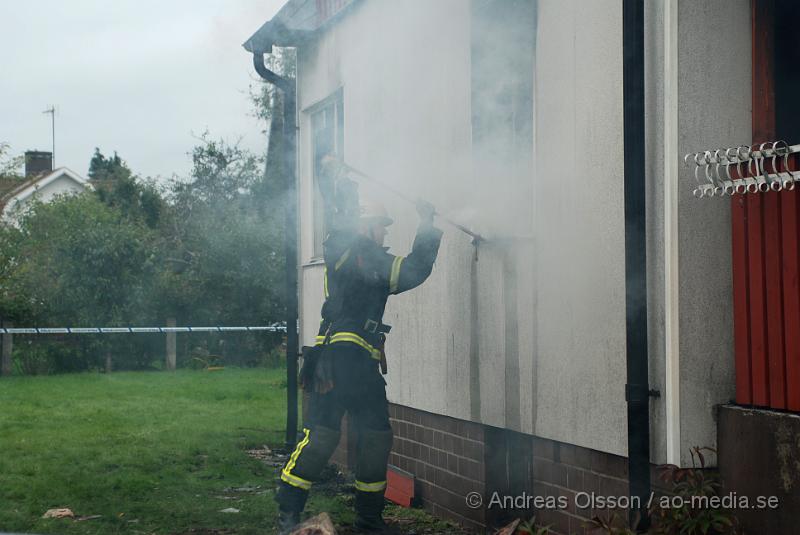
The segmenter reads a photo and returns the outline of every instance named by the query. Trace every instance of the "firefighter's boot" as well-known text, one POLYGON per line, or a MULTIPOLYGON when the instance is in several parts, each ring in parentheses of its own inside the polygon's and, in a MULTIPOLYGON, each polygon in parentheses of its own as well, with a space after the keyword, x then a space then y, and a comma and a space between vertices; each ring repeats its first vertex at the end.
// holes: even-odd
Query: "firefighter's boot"
POLYGON ((275 498, 279 505, 278 522, 278 535, 284 535, 289 534, 300 522, 300 515, 304 508, 308 495, 308 491, 282 482, 281 483, 275 498))
POLYGON ((339 431, 316 425, 312 430, 305 428, 303 432, 303 437, 287 461, 281 472, 281 481, 275 499, 279 506, 279 533, 289 533, 294 526, 300 521, 300 515, 304 508, 312 482, 316 480, 338 444, 340 435, 339 431))
POLYGON ((382 532, 386 527, 382 514, 384 507, 385 500, 383 491, 377 492, 366 492, 357 490, 355 498, 356 519, 354 524, 357 529, 368 532, 382 532))
POLYGON ((385 527, 382 516, 385 501, 384 496, 386 485, 386 474, 388 458, 392 444, 393 432, 389 429, 384 431, 363 431, 359 433, 356 469, 356 498, 355 503, 356 517, 355 526, 360 529, 368 531, 382 531, 385 527))

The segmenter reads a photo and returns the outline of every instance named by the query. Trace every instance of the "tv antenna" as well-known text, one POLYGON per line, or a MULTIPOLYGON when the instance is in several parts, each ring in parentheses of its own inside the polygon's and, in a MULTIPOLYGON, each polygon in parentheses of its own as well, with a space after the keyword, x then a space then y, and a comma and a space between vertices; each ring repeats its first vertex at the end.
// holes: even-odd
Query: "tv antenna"
POLYGON ((41 113, 46 114, 51 114, 51 122, 52 144, 52 167, 55 168, 55 114, 56 110, 54 105, 52 105, 41 113))

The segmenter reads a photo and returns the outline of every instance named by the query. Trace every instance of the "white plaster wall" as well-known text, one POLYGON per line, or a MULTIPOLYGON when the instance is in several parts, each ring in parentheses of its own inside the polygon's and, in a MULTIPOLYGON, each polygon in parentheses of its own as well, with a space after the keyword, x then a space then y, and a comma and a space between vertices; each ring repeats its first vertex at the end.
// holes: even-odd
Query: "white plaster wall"
POLYGON ((681 447, 683 464, 690 463, 689 448, 697 445, 716 446, 716 421, 714 405, 728 401, 735 396, 733 338, 731 260, 730 198, 697 200, 692 196, 695 180, 690 170, 682 165, 682 156, 690 152, 751 143, 751 57, 750 4, 749 0, 709 0, 702 2, 679 1, 679 89, 678 141, 681 175, 679 195, 680 273, 681 447))
POLYGON ((666 390, 665 290, 664 178, 664 0, 654 0, 645 4, 645 72, 646 172, 647 176, 646 195, 648 322, 649 379, 651 388, 661 392, 661 398, 651 398, 650 408, 651 422, 651 461, 660 464, 667 462, 666 441, 666 406, 669 394, 666 390))
MULTIPOLYGON (((345 117, 345 159, 351 164, 415 195, 423 195, 445 207, 448 184, 457 182, 469 172, 470 121, 469 110, 469 44, 469 3, 459 0, 394 2, 379 0, 360 3, 313 46, 300 52, 299 108, 303 110, 343 87, 345 117), (439 24, 448 23, 448 32, 442 32, 439 24), (436 108, 436 116, 421 111, 436 108)), ((394 327, 387 346, 389 358, 388 390, 391 401, 463 418, 469 418, 468 380, 469 268, 473 250, 468 239, 444 225, 445 235, 438 262, 430 279, 415 291, 391 298, 384 321, 394 327)), ((311 261, 311 153, 308 115, 301 112, 299 162, 301 181, 301 262, 311 261)), ((389 194, 361 185, 361 195, 384 201, 396 221, 386 242, 396 255, 409 252, 417 221, 414 209, 389 194)), ((312 339, 318 325, 321 302, 321 266, 310 265, 303 269, 302 284, 303 307, 302 338, 306 344, 312 339)))
MULTIPOLYGON (((425 410, 499 426, 617 454, 626 454, 624 250, 622 100, 622 9, 620 0, 539 0, 534 99, 535 115, 534 172, 528 175, 489 177, 493 188, 483 189, 486 177, 476 176, 470 157, 470 3, 462 0, 409 1, 366 0, 300 54, 299 108, 304 109, 343 87, 345 118, 345 155, 347 162, 412 194, 422 194, 458 219, 483 224, 463 207, 478 198, 477 212, 507 211, 506 227, 517 234, 512 249, 485 244, 476 251, 466 236, 446 225, 440 256, 431 278, 420 289, 391 299, 384 321, 394 326, 389 341, 389 400, 425 410), (507 366, 507 307, 503 295, 508 266, 515 266, 518 368, 507 366), (476 335, 470 334, 470 306, 478 303, 476 335), (473 342, 477 347, 477 374, 469 368, 473 342), (518 383, 518 399, 508 399, 509 380, 518 383), (471 295, 470 271, 477 277, 477 295, 471 295), (516 408, 519 420, 508 415, 516 408)), ((680 329, 682 450, 696 444, 714 445, 713 405, 732 396, 733 370, 730 307, 729 215, 726 201, 698 201, 691 196, 690 174, 682 168, 680 197, 680 329)), ((712 146, 737 145, 749 139, 749 41, 747 0, 708 3, 680 2, 679 154, 712 146)), ((646 77, 649 339, 652 387, 664 391, 663 239, 663 2, 655 1, 646 6, 646 77)), ((311 154, 308 116, 301 112, 299 158, 301 184, 302 340, 308 344, 316 333, 322 299, 322 268, 312 260, 311 154)), ((361 194, 383 200, 396 220, 387 243, 397 255, 409 251, 416 221, 412 207, 364 183, 361 194)), ((665 461, 664 398, 652 401, 652 461, 665 461)))
MULTIPOLYGON (((536 175, 536 327, 534 427, 535 434, 610 452, 625 454, 627 436, 624 399, 625 363, 623 209, 622 184, 621 3, 615 0, 601 2, 540 0, 535 99, 537 108, 536 175), (544 176, 582 182, 577 192, 544 176), (560 161, 552 157, 563 146, 581 148, 560 161)), ((749 1, 718 2, 679 2, 678 153, 667 156, 680 160, 679 207, 679 355, 680 361, 681 463, 690 464, 689 448, 696 445, 716 446, 715 405, 732 399, 734 391, 729 199, 700 202, 692 196, 694 178, 681 162, 686 152, 750 142, 751 124, 749 1)), ((650 371, 651 387, 665 393, 664 383, 663 70, 663 1, 646 3, 645 20, 648 274, 650 371)), ((651 459, 656 463, 666 462, 664 397, 651 402, 651 459)))
POLYGON ((625 357, 625 319, 622 106, 622 30, 620 1, 540 0, 539 5, 539 31, 537 43, 535 184, 537 289, 537 404, 534 433, 540 436, 619 454, 626 452, 625 357))

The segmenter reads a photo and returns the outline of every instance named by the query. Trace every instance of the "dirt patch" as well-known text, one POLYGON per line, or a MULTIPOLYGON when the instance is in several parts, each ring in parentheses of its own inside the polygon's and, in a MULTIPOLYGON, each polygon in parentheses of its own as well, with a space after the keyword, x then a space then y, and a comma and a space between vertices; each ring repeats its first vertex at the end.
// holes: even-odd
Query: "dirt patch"
MULTIPOLYGON (((405 508, 388 503, 383 515, 388 528, 384 533, 391 535, 436 535, 440 534, 465 535, 473 533, 456 525, 436 518, 419 508, 405 508)), ((312 493, 331 497, 341 501, 343 506, 349 508, 353 507, 355 489, 353 475, 340 471, 335 465, 329 465, 323 472, 319 480, 314 485, 312 493)), ((276 479, 288 456, 288 452, 264 446, 258 449, 247 450, 247 454, 274 469, 276 479)), ((348 535, 363 534, 363 532, 355 529, 351 525, 342 523, 333 512, 332 516, 338 535, 348 535)))

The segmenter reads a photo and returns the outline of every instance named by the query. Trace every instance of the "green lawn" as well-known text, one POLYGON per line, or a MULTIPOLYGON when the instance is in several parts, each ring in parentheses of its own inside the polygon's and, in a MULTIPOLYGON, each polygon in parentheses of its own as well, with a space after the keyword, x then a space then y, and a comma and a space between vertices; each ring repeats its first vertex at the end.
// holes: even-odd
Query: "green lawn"
MULTIPOLYGON (((245 451, 266 445, 278 449, 284 440, 285 396, 285 369, 226 369, 222 371, 134 372, 0 378, 0 531, 47 534, 257 534, 274 533, 276 468, 251 457, 245 451), (41 519, 45 510, 68 507, 78 516, 102 515, 86 521, 41 519), (220 513, 225 508, 239 509, 240 513, 220 513)), ((308 515, 328 511, 340 527, 353 521, 352 497, 337 484, 326 483, 313 492, 307 509, 308 515)), ((387 511, 400 532, 421 534, 461 532, 451 525, 434 519, 422 511, 390 507, 387 511)))
POLYGON ((272 491, 274 484, 273 469, 248 456, 244 450, 282 442, 285 413, 285 370, 246 370, 228 369, 217 372, 195 371, 63 375, 46 377, 16 377, 0 379, 0 530, 42 533, 182 533, 196 528, 233 530, 237 533, 269 533, 275 513, 272 491), (82 521, 40 519, 47 509, 67 506, 78 516, 103 515, 98 519, 82 521), (234 492, 230 488, 262 486, 257 492, 234 492), (227 507, 241 509, 237 515, 218 512, 227 507))

